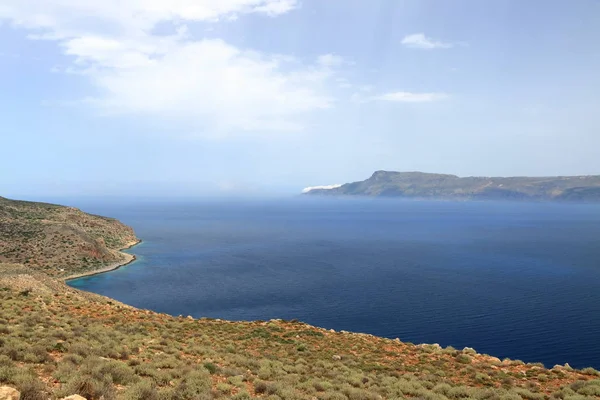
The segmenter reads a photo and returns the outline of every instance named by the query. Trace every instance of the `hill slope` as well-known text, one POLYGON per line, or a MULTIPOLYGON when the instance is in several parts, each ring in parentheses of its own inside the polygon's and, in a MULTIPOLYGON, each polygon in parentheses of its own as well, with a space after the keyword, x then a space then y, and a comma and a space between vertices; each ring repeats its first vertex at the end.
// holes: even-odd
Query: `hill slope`
MULTIPOLYGON (((53 253, 30 252, 29 265, 0 263, 0 384, 18 388, 23 400, 56 399, 77 393, 88 399, 163 400, 233 398, 304 399, 425 399, 436 400, 481 399, 540 400, 549 399, 582 400, 600 399, 600 373, 592 369, 579 371, 563 365, 547 369, 541 365, 505 360, 477 353, 472 349, 459 350, 432 345, 416 345, 369 335, 327 330, 295 321, 241 322, 175 317, 134 308, 104 297, 75 290, 52 276, 54 270, 37 266, 43 261, 55 266, 61 258, 53 253)), ((4 238, 4 246, 19 250, 26 231, 42 232, 45 245, 57 253, 65 247, 61 235, 47 233, 66 230, 78 233, 73 237, 99 244, 114 243, 116 248, 134 240, 132 231, 114 220, 88 215, 77 210, 48 205, 8 202, 10 209, 3 209, 6 232, 13 232, 4 238), (16 228, 6 221, 15 221, 16 228)))
POLYGON ((600 201, 600 176, 544 177, 460 177, 453 175, 424 173, 420 172, 402 172, 376 171, 371 177, 363 181, 348 183, 336 188, 328 189, 318 189, 307 191, 308 195, 340 195, 421 198, 458 199, 495 199, 581 201, 600 201))
POLYGON ((126 263, 132 259, 118 250, 137 244, 138 240, 131 228, 114 219, 87 214, 75 208, 43 203, 10 200, 0 197, 0 262, 25 264, 41 270, 52 276, 64 276, 83 273, 110 265, 126 263))

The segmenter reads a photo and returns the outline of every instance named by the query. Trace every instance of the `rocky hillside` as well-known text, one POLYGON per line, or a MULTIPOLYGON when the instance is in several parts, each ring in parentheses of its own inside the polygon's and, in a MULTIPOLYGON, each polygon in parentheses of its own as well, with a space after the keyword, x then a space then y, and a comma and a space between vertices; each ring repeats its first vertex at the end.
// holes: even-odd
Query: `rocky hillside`
POLYGON ((0 197, 0 262, 24 264, 43 271, 52 276, 65 276, 82 273, 115 264, 128 262, 128 256, 118 251, 138 242, 133 230, 115 219, 91 215, 74 208, 42 203, 9 200, 0 197))
POLYGON ((592 201, 600 201, 600 176, 544 177, 461 177, 453 175, 424 173, 420 172, 399 172, 377 171, 369 178, 363 181, 348 183, 336 188, 328 189, 318 189, 307 191, 308 195, 340 195, 448 199, 466 200, 470 199, 501 200, 505 199, 518 200, 592 201))

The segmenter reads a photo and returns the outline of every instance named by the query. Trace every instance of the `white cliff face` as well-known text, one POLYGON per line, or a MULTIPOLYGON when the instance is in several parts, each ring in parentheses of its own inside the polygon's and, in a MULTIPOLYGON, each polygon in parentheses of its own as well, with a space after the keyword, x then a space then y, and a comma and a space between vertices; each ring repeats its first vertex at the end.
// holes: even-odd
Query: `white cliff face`
POLYGON ((338 188, 342 186, 341 184, 336 184, 332 185, 327 185, 319 186, 307 187, 302 190, 302 193, 307 193, 313 190, 326 190, 338 188))

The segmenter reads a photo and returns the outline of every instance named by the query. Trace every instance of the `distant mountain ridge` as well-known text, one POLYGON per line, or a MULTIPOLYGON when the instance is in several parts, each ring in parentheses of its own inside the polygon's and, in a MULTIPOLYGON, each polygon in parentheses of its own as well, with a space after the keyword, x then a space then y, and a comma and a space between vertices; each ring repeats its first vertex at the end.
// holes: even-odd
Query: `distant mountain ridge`
POLYGON ((471 200, 500 200, 504 199, 519 200, 591 201, 600 202, 600 175, 544 177, 459 177, 455 175, 417 172, 376 171, 371 177, 365 180, 346 184, 330 189, 313 189, 304 193, 310 195, 345 196, 363 196, 444 199, 471 200))

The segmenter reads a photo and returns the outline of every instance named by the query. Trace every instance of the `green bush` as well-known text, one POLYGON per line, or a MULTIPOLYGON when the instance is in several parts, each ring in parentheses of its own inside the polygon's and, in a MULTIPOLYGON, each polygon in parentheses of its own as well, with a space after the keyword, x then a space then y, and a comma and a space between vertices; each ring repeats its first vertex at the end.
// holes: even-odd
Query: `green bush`
POLYGON ((455 358, 459 363, 466 364, 470 364, 472 361, 471 357, 465 354, 458 354, 455 358))
POLYGON ((600 376, 600 371, 597 370, 593 368, 589 367, 581 370, 581 372, 588 375, 599 376, 600 376))
POLYGON ((31 373, 20 373, 15 375, 13 379, 15 384, 17 388, 21 394, 20 400, 45 400, 48 398, 47 389, 45 385, 38 379, 38 377, 31 373))
POLYGON ((254 389, 257 394, 262 394, 266 393, 267 389, 267 383, 263 381, 255 381, 254 384, 254 389))
POLYGON ((69 395, 76 394, 84 397, 88 400, 110 400, 115 399, 115 390, 109 377, 104 377, 100 379, 87 375, 75 375, 61 388, 60 395, 64 397, 69 395))
POLYGON ((205 364, 204 362, 204 368, 209 371, 210 374, 214 374, 217 372, 218 368, 216 365, 210 362, 206 362, 205 364))
POLYGON ((211 383, 210 376, 206 372, 199 370, 192 372, 185 376, 175 389, 175 396, 184 399, 197 399, 199 400, 211 398, 211 383))
POLYGON ((143 380, 131 386, 124 394, 123 400, 160 400, 159 393, 154 385, 151 381, 147 380, 143 380))

